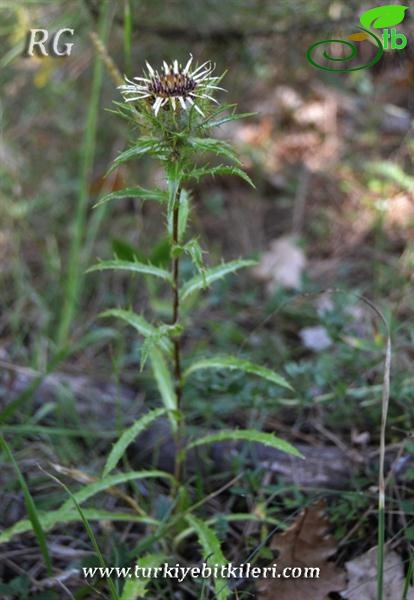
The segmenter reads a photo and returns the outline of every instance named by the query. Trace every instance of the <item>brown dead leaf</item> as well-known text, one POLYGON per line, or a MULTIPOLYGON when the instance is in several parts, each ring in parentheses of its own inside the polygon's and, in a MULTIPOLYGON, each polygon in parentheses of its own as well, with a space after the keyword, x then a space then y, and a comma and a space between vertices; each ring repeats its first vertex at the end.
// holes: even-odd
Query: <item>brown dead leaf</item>
MULTIPOLYGON (((377 547, 374 547, 369 550, 357 558, 344 564, 348 574, 348 588, 341 593, 341 597, 351 600, 376 600, 377 596, 377 547)), ((384 600, 397 600, 401 598, 404 586, 404 571, 402 559, 395 551, 386 551, 384 561, 384 579, 383 596, 384 600)), ((414 600, 414 588, 410 587, 408 591, 407 600, 414 600)))
POLYGON ((329 523, 328 519, 324 511, 326 503, 323 498, 302 511, 296 521, 285 531, 273 537, 270 548, 279 552, 279 556, 274 562, 277 566, 277 571, 280 575, 285 567, 316 567, 320 569, 319 578, 291 578, 263 579, 257 586, 258 600, 324 600, 330 592, 337 592, 345 588, 345 572, 327 560, 336 552, 336 543, 333 537, 327 534, 329 523))

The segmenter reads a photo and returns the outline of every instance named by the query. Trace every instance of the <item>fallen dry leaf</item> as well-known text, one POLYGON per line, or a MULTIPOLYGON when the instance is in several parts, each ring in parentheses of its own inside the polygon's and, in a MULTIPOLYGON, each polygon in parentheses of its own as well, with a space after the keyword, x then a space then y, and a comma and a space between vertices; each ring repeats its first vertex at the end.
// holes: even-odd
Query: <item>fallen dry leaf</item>
POLYGON ((290 236, 285 236, 274 240, 271 243, 269 251, 263 254, 259 263, 253 270, 253 276, 258 280, 266 283, 266 289, 269 294, 273 294, 280 287, 287 288, 300 289, 301 285, 302 274, 306 264, 306 259, 303 251, 297 244, 294 238, 290 236))
POLYGON ((324 600, 329 593, 342 590, 345 586, 345 572, 327 560, 336 552, 337 547, 334 538, 327 534, 329 522, 324 510, 326 505, 325 500, 321 499, 302 511, 296 521, 285 531, 273 537, 270 548, 279 552, 279 556, 274 562, 277 566, 277 572, 280 573, 286 567, 316 567, 320 569, 319 578, 278 579, 263 579, 257 584, 258 600, 324 600))
MULTIPOLYGON (((350 600, 377 600, 377 548, 373 547, 365 553, 353 560, 346 563, 345 567, 348 574, 348 586, 341 594, 342 597, 350 600)), ((386 551, 384 562, 384 581, 383 596, 384 600, 397 600, 401 599, 404 586, 404 572, 402 559, 398 554, 392 551, 386 551)), ((414 588, 411 587, 408 592, 407 600, 414 600, 414 588)))

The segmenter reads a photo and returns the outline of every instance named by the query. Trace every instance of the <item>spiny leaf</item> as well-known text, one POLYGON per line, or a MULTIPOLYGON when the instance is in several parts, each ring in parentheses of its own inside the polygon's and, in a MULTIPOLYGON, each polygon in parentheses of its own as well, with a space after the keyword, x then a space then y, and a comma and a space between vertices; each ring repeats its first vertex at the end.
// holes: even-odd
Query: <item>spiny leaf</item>
POLYGON ((209 113, 209 114, 201 124, 202 127, 208 127, 208 123, 213 119, 225 113, 229 113, 234 114, 237 108, 237 103, 224 103, 219 105, 209 113))
MULTIPOLYGON (((177 411, 177 399, 169 369, 161 353, 155 349, 150 350, 150 357, 153 371, 156 382, 165 407, 170 411, 177 411)), ((175 431, 176 428, 176 419, 171 414, 171 422, 175 431)))
POLYGON ((202 287, 206 288, 208 284, 206 277, 206 268, 204 264, 203 257, 203 251, 197 239, 194 238, 188 241, 183 248, 186 253, 190 256, 193 263, 197 269, 202 279, 202 287))
MULTIPOLYGON (((229 562, 225 558, 222 552, 220 542, 214 530, 207 525, 202 521, 193 515, 187 515, 186 520, 196 533, 203 551, 203 557, 207 564, 212 566, 217 565, 225 565, 229 562)), ((230 596, 230 590, 227 582, 222 578, 214 578, 215 596, 218 600, 227 600, 230 596)))
POLYGON ((223 156, 236 163, 241 164, 240 160, 230 144, 213 138, 203 138, 196 137, 188 139, 191 146, 197 150, 204 152, 210 152, 215 154, 219 156, 223 156))
POLYGON ((288 442, 277 437, 272 434, 264 432, 260 432, 255 430, 233 430, 231 431, 222 431, 216 434, 211 434, 200 438, 190 443, 186 448, 189 449, 202 445, 229 440, 234 441, 242 440, 265 445, 300 458, 304 458, 302 454, 293 446, 288 442))
MULTIPOLYGON (((119 318, 137 330, 142 336, 146 337, 157 336, 157 328, 151 324, 143 317, 130 310, 118 309, 110 309, 103 312, 100 316, 105 317, 114 317, 119 318)), ((166 338, 159 338, 158 345, 164 352, 169 353, 172 351, 172 345, 170 339, 166 338)))
MULTIPOLYGON (((147 592, 147 587, 151 580, 150 578, 142 577, 137 578, 134 577, 126 580, 120 600, 134 600, 145 597, 147 592)), ((137 560, 137 566, 143 569, 150 568, 155 568, 167 561, 167 556, 160 554, 148 554, 137 560)))
POLYGON ((87 270, 87 273, 106 270, 121 270, 144 274, 145 275, 152 275, 162 279, 171 283, 172 280, 171 275, 168 271, 152 265, 139 262, 140 261, 130 261, 114 259, 115 260, 102 261, 91 267, 87 270))
MULTIPOLYGON (((88 520, 103 521, 118 521, 142 523, 156 526, 160 525, 158 521, 149 517, 144 517, 129 513, 125 513, 109 511, 93 508, 83 508, 83 512, 88 520)), ((80 521, 79 514, 72 509, 68 510, 64 510, 60 509, 43 514, 39 512, 39 517, 40 523, 44 531, 48 531, 58 524, 62 524, 80 521)), ((0 543, 6 543, 16 535, 28 532, 33 528, 29 519, 24 519, 19 521, 7 529, 3 530, 0 534, 0 543)))
POLYGON ((289 383, 280 375, 272 370, 262 366, 254 364, 247 360, 232 356, 226 355, 218 355, 220 356, 202 359, 192 364, 184 373, 184 379, 197 370, 208 369, 221 369, 238 370, 250 374, 256 375, 273 383, 280 386, 291 390, 293 389, 289 383))
POLYGON ((181 165, 178 161, 167 164, 166 168, 168 188, 168 195, 167 218, 168 232, 171 238, 173 235, 173 227, 174 213, 177 201, 179 199, 178 195, 181 183, 182 176, 181 169, 181 165))
MULTIPOLYGON (((161 478, 172 479, 171 474, 158 470, 131 471, 126 473, 120 473, 113 475, 107 476, 84 486, 73 495, 77 502, 81 504, 90 498, 103 491, 111 487, 134 480, 149 478, 161 478)), ((63 504, 59 510, 65 511, 70 509, 72 500, 70 499, 63 504)))
POLYGON ((182 331, 182 325, 176 323, 171 325, 163 324, 156 328, 154 333, 151 335, 146 337, 143 345, 140 350, 140 356, 141 370, 143 370, 144 366, 153 349, 162 348, 161 342, 164 340, 169 340, 173 337, 181 335, 182 331))
POLYGON ((197 168, 190 171, 186 176, 187 179, 194 179, 198 181, 203 177, 207 175, 211 176, 228 175, 234 175, 239 177, 245 181, 255 189, 255 185, 249 176, 241 169, 237 167, 225 165, 219 165, 213 167, 209 166, 197 168))
POLYGON ((405 16, 405 12, 408 8, 408 6, 391 5, 386 5, 371 9, 363 13, 360 18, 360 21, 363 26, 369 29, 370 27, 377 28, 386 28, 394 26, 402 22, 405 16))
POLYGON ((167 198, 167 193, 159 189, 149 190, 138 186, 133 188, 128 188, 109 193, 100 198, 94 206, 95 207, 99 206, 108 202, 114 200, 129 198, 137 198, 143 200, 154 200, 160 202, 165 202, 167 198))
POLYGON ((163 156, 163 149, 162 145, 158 141, 151 138, 142 137, 134 146, 128 149, 117 156, 108 172, 108 175, 110 173, 121 164, 133 158, 148 154, 155 154, 159 156, 163 156))
POLYGON ((206 269, 204 273, 195 276, 185 283, 180 294, 181 300, 183 300, 195 291, 202 289, 214 282, 222 278, 228 274, 236 271, 242 268, 253 266, 257 263, 251 260, 237 260, 219 265, 210 269, 206 269))
POLYGON ((220 126, 228 122, 236 121, 239 120, 251 117, 256 116, 256 113, 239 113, 235 114, 232 114, 228 116, 218 120, 214 121, 209 121, 207 125, 209 127, 213 127, 220 126))
POLYGON ((26 482, 15 459, 11 450, 3 436, 0 434, 0 446, 5 452, 13 466, 16 473, 18 482, 23 493, 26 508, 29 518, 30 525, 36 538, 48 572, 50 575, 52 572, 52 562, 49 553, 46 539, 36 506, 30 492, 26 482))
POLYGON ((130 427, 124 431, 120 438, 114 445, 107 459, 103 470, 102 477, 106 477, 116 466, 123 455, 126 449, 132 441, 154 421, 162 415, 166 413, 166 409, 161 408, 149 412, 143 416, 130 427))

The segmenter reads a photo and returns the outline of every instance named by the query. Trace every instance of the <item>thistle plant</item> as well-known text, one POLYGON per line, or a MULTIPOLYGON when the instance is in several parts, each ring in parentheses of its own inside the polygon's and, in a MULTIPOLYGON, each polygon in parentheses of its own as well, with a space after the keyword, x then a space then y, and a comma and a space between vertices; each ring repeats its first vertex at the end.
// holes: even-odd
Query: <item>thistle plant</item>
MULTIPOLYGON (((254 187, 248 175, 243 171, 237 154, 229 143, 213 137, 215 129, 221 125, 248 116, 236 113, 236 105, 219 103, 215 96, 224 90, 220 86, 223 76, 214 76, 215 66, 209 61, 194 67, 191 54, 184 68, 175 60, 170 64, 165 62, 159 71, 147 63, 144 74, 127 80, 119 88, 123 100, 115 102, 115 113, 128 121, 135 136, 131 145, 115 159, 112 170, 122 164, 149 155, 160 162, 165 176, 165 188, 147 189, 139 185, 105 195, 98 204, 130 197, 158 203, 165 219, 171 264, 170 270, 136 260, 122 260, 116 256, 113 260, 97 262, 89 271, 118 270, 155 278, 170 289, 171 307, 170 319, 163 324, 152 318, 121 306, 103 312, 104 317, 117 317, 134 328, 143 339, 141 350, 141 369, 149 362, 164 407, 147 412, 134 423, 115 444, 107 459, 103 474, 104 478, 115 468, 130 442, 157 418, 168 415, 175 442, 175 469, 172 491, 174 499, 185 494, 185 463, 188 451, 194 447, 224 440, 242 440, 262 443, 294 455, 300 455, 295 448, 272 434, 253 430, 237 430, 210 432, 196 439, 188 439, 186 431, 186 408, 183 404, 183 388, 194 372, 207 369, 239 370, 270 381, 275 385, 291 388, 290 384, 278 373, 239 357, 230 355, 213 355, 198 357, 192 361, 187 358, 181 341, 186 330, 192 298, 223 277, 256 263, 250 260, 235 260, 208 267, 205 262, 206 250, 201 247, 197 236, 190 236, 189 225, 192 206, 190 188, 192 182, 217 175, 230 174, 239 177, 254 187), (181 267, 182 260, 192 261, 193 274, 184 279, 181 267), (219 158, 214 164, 199 161, 205 154, 219 158)), ((217 563, 225 561, 213 530, 192 514, 192 509, 177 502, 175 516, 197 533, 205 556, 217 563)), ((217 598, 228 597, 227 585, 216 583, 217 598)))

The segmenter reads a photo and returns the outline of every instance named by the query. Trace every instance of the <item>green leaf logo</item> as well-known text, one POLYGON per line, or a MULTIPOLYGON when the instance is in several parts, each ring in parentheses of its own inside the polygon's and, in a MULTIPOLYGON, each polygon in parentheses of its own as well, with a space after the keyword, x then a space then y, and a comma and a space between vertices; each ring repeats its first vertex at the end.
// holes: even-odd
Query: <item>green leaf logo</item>
POLYGON ((383 6, 368 10, 361 15, 360 21, 363 26, 367 28, 373 27, 374 28, 385 28, 395 26, 403 21, 408 6, 390 5, 383 6))

